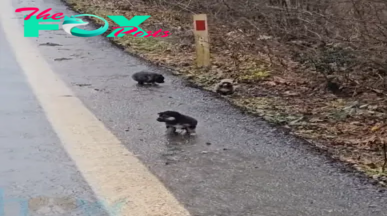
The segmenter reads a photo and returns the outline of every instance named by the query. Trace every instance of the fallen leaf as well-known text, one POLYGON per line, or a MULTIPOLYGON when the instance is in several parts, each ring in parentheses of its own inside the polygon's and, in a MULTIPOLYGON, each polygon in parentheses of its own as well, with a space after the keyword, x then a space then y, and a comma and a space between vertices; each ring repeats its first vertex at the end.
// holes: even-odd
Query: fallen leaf
POLYGON ((362 125, 362 123, 358 121, 353 121, 355 122, 350 122, 351 125, 360 126, 362 125))
POLYGON ((295 125, 303 119, 305 117, 301 117, 297 119, 290 122, 289 121, 289 125, 295 125))
POLYGON ((273 77, 274 82, 276 82, 282 84, 287 84, 288 82, 284 79, 280 77, 276 76, 273 77))
POLYGON ((380 128, 381 127, 376 125, 372 127, 371 130, 373 132, 374 132, 380 129, 380 128))
POLYGON ((320 122, 324 122, 324 120, 317 118, 312 118, 308 121, 312 123, 320 122))
POLYGON ((372 106, 368 106, 369 111, 370 110, 374 110, 378 109, 378 106, 376 105, 372 106))
POLYGON ((295 96, 299 95, 299 93, 288 91, 286 91, 285 94, 289 96, 295 96))
POLYGON ((265 84, 272 86, 276 86, 277 84, 275 82, 271 81, 267 81, 267 82, 262 83, 265 84))
POLYGON ((378 130, 383 127, 383 124, 378 123, 372 127, 371 130, 373 132, 374 132, 378 130))

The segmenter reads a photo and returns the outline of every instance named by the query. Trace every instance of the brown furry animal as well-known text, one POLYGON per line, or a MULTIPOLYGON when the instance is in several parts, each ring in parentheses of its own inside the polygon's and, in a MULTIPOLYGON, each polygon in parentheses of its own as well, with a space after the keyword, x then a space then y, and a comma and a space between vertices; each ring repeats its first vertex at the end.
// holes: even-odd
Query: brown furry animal
POLYGON ((234 93, 235 89, 233 80, 229 79, 222 79, 215 87, 215 92, 216 92, 222 95, 230 95, 234 93))

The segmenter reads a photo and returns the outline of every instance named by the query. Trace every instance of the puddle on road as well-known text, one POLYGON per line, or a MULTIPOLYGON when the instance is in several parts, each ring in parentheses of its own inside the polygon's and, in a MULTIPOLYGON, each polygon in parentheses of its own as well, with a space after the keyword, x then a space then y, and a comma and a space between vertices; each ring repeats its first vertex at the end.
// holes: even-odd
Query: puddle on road
POLYGON ((61 45, 56 43, 46 42, 48 43, 42 43, 38 45, 40 46, 63 46, 61 45))
POLYGON ((82 84, 72 84, 80 87, 84 87, 91 86, 91 84, 84 84, 80 83, 82 84))
POLYGON ((182 134, 178 133, 180 134, 166 134, 166 147, 167 147, 165 152, 161 154, 161 158, 165 160, 165 165, 175 164, 181 161, 185 160, 185 154, 182 153, 184 153, 187 146, 197 145, 198 143, 197 136, 191 136, 186 134, 182 134))
POLYGON ((73 58, 58 58, 54 59, 54 61, 59 61, 70 60, 73 58))
POLYGON ((38 45, 40 46, 63 46, 61 45, 56 43, 46 42, 48 43, 42 43, 38 45))

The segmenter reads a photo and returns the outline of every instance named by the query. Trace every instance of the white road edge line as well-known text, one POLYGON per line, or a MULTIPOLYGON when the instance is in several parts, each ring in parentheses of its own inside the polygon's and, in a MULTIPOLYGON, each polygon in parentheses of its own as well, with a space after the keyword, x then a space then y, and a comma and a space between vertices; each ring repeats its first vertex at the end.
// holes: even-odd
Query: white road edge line
POLYGON ((161 182, 131 153, 123 145, 82 103, 51 69, 36 47, 29 38, 25 38, 22 27, 16 18, 15 10, 12 6, 10 0, 0 0, 0 22, 4 29, 7 39, 14 51, 17 59, 25 74, 50 123, 56 132, 66 150, 78 168, 99 199, 106 201, 109 205, 105 207, 108 211, 115 204, 123 200, 128 200, 121 209, 121 216, 189 216, 189 212, 182 206, 161 182), (71 95, 74 97, 63 97, 63 95, 71 95))

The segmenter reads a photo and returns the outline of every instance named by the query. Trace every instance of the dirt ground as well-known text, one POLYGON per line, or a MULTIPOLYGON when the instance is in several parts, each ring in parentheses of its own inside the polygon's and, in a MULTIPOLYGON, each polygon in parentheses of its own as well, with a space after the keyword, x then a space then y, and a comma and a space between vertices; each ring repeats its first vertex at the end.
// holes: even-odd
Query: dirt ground
MULTIPOLYGON (((387 98, 385 93, 370 89, 362 90, 362 94, 349 94, 344 91, 340 94, 334 94, 325 88, 325 78, 318 73, 308 70, 293 62, 288 61, 286 70, 276 66, 270 56, 260 53, 244 53, 235 57, 231 48, 224 44, 216 42, 211 44, 211 69, 195 68, 195 60, 194 37, 192 31, 192 15, 171 9, 146 4, 142 1, 88 0, 64 0, 71 7, 78 12, 92 14, 106 18, 107 15, 123 15, 129 18, 135 15, 151 15, 151 17, 140 26, 147 31, 155 31, 161 28, 170 31, 170 36, 166 38, 136 38, 130 35, 119 38, 113 38, 112 41, 129 52, 135 54, 156 64, 170 68, 177 75, 182 76, 205 89, 211 90, 218 81, 223 78, 232 78, 238 82, 239 88, 235 94, 225 98, 236 105, 262 117, 269 122, 289 129, 290 133, 303 138, 322 149, 326 150, 334 157, 352 164, 357 169, 362 171, 386 185, 387 181, 387 172, 382 173, 382 167, 384 163, 383 144, 387 136, 386 120, 387 116, 387 98)), ((232 29, 212 21, 210 16, 209 21, 210 35, 214 32, 224 32, 225 40, 241 40, 232 29)))

